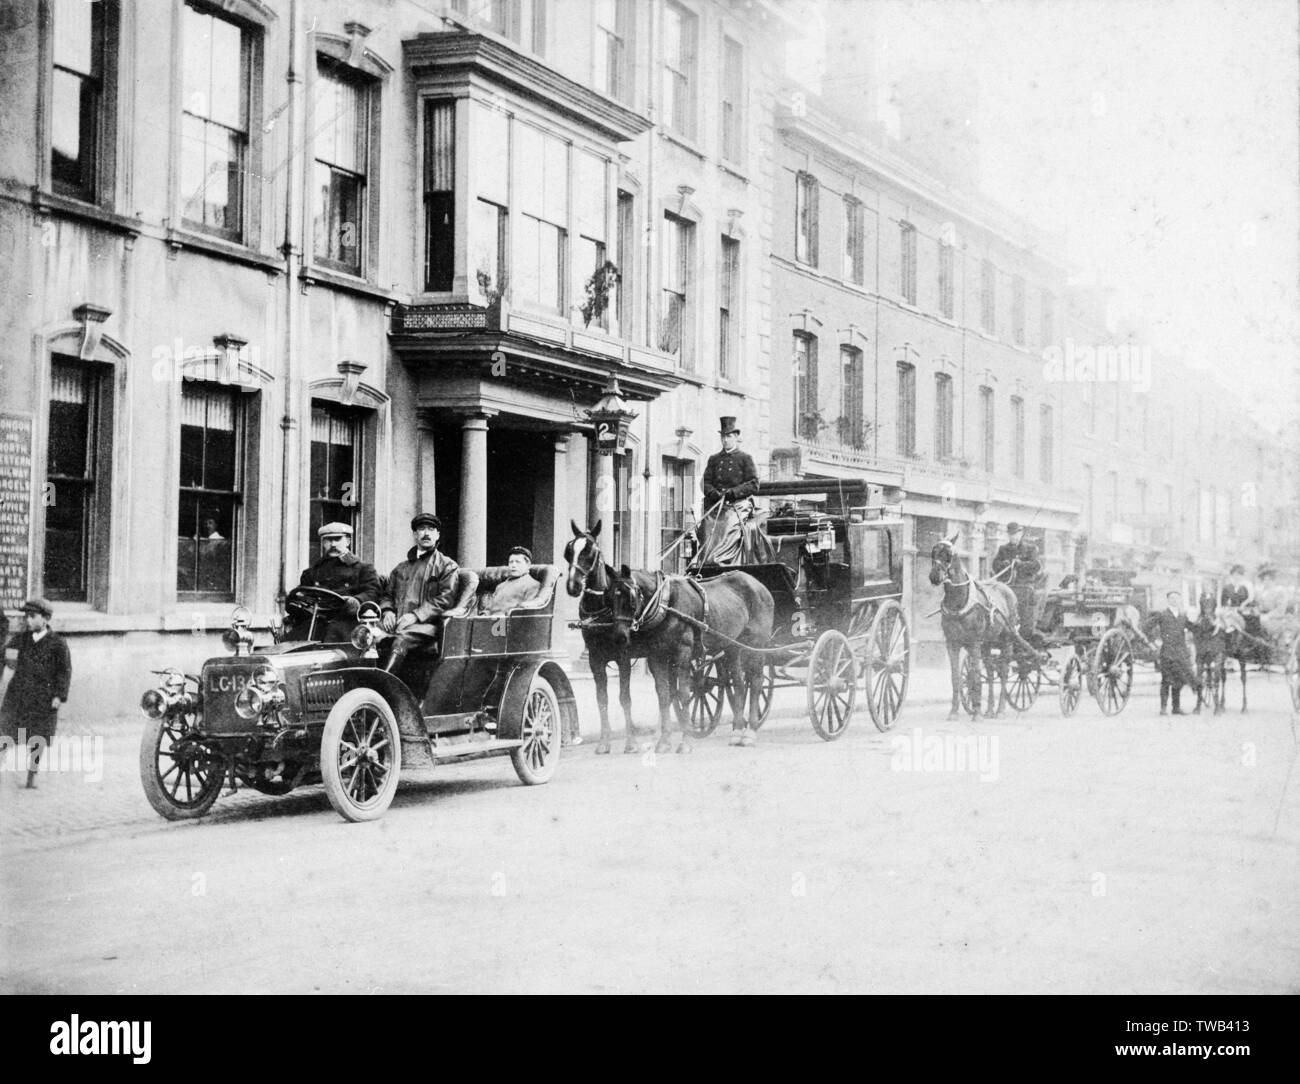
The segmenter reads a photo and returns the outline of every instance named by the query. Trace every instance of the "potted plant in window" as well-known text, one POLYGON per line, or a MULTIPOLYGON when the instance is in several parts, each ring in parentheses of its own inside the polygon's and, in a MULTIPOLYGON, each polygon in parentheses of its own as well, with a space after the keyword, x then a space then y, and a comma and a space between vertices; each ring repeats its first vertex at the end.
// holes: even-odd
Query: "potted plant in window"
POLYGON ((817 440, 821 432, 829 427, 830 423, 823 415, 819 409, 802 412, 799 416, 798 434, 801 439, 812 442, 817 440))
POLYGON ((586 281, 584 288, 584 302, 579 308, 586 328, 594 319, 600 326, 604 326, 602 319, 608 309, 611 293, 621 280, 621 272, 615 264, 607 259, 586 281))
POLYGON ((476 279, 479 287, 480 293, 485 300, 487 313, 486 318, 487 328, 499 331, 501 322, 501 304, 507 285, 507 277, 503 274, 499 283, 494 284, 492 276, 487 270, 480 268, 476 273, 476 279))

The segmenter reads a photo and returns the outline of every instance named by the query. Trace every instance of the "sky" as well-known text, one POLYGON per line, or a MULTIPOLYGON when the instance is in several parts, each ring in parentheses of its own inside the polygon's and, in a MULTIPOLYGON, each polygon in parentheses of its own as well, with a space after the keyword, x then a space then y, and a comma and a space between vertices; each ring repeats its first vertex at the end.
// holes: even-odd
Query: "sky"
POLYGON ((985 193, 1030 221, 1066 237, 1068 259, 1079 280, 1111 286, 1117 311, 1141 318, 1156 352, 1180 356, 1192 366, 1215 368, 1260 420, 1273 429, 1300 413, 1300 225, 1300 69, 1296 4, 1291 0, 823 0, 860 7, 864 25, 875 25, 875 74, 821 71, 819 34, 790 50, 790 73, 809 82, 875 80, 881 120, 895 132, 898 118, 890 99, 893 85, 910 70, 954 67, 968 69, 978 80, 981 181, 985 193))

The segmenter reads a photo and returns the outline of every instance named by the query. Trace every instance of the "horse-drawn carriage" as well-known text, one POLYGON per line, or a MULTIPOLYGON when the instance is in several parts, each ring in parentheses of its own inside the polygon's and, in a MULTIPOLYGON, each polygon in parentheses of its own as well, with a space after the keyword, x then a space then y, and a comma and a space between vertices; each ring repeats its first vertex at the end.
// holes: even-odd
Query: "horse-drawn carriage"
MULTIPOLYGON (((772 510, 760 527, 776 559, 768 563, 721 566, 704 562, 697 571, 702 580, 726 572, 743 571, 767 587, 775 604, 772 641, 766 650, 758 722, 766 718, 776 688, 805 687, 809 718, 817 734, 828 742, 842 736, 851 719, 860 684, 872 721, 881 732, 891 729, 905 701, 910 665, 910 630, 902 606, 902 519, 868 503, 869 486, 863 479, 760 482, 757 496, 770 499, 772 510)), ((693 658, 686 690, 691 730, 702 737, 713 732, 722 713, 726 688, 721 652, 700 652, 693 658)))
MULTIPOLYGON (((401 771, 496 755, 510 755, 518 777, 527 785, 547 782, 558 762, 562 731, 577 728, 574 692, 550 645, 557 569, 535 564, 529 572, 541 585, 536 599, 505 614, 479 614, 477 593, 505 575, 506 569, 459 570, 455 603, 443 619, 441 650, 436 659, 408 659, 395 675, 380 667, 378 609, 372 602, 363 606, 350 642, 289 641, 254 647, 247 611, 238 610, 222 640, 231 654, 207 659, 197 676, 172 668, 160 672, 160 686, 145 693, 140 704, 148 720, 140 748, 140 771, 146 799, 162 817, 175 820, 207 814, 226 783, 278 796, 303 785, 322 782, 331 805, 348 821, 381 817, 393 798, 401 771)), ((291 591, 288 604, 308 614, 311 631, 325 624, 319 619, 340 612, 346 600, 325 589, 310 587, 291 591)))
MULTIPOLYGON (((635 752, 629 669, 634 658, 648 657, 660 697, 661 749, 668 748, 668 704, 673 705, 684 735, 679 751, 689 747, 684 734, 707 736, 714 731, 728 701, 736 712, 732 738, 747 745, 770 711, 776 688, 805 687, 809 717, 816 732, 830 742, 845 733, 857 700, 859 682, 874 724, 883 732, 893 727, 905 700, 910 668, 910 629, 902 607, 902 520, 868 504, 868 483, 857 479, 759 483, 758 496, 771 499, 776 510, 744 528, 764 532, 759 545, 741 545, 741 552, 774 554, 770 561, 722 565, 709 561, 708 550, 696 555, 687 576, 612 568, 599 551, 600 522, 585 532, 573 524, 574 536, 565 549, 569 594, 580 598, 579 620, 592 669, 602 728, 597 753, 610 752, 606 666, 618 663, 621 701, 627 726, 625 752, 635 752), (721 596, 724 605, 710 608, 709 594, 721 596)), ((665 554, 694 544, 694 532, 683 532, 665 554)))
POLYGON ((1086 572, 1080 584, 1040 592, 1036 630, 1046 650, 1068 649, 1058 680, 1034 661, 1019 656, 1015 663, 1015 676, 1008 695, 1017 711, 1027 710, 1035 701, 1042 681, 1057 687, 1061 714, 1070 716, 1077 708, 1085 687, 1106 715, 1118 714, 1125 708, 1131 694, 1135 662, 1155 662, 1155 648, 1141 630, 1151 606, 1150 587, 1135 582, 1138 574, 1126 569, 1098 568, 1086 572))

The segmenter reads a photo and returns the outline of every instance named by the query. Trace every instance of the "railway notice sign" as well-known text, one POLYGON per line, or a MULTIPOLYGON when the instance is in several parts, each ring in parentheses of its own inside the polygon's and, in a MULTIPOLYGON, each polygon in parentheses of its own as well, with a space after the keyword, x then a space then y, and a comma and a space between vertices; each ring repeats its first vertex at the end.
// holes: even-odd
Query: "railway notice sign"
POLYGON ((30 416, 0 411, 0 607, 11 610, 21 607, 27 596, 31 529, 32 463, 33 422, 30 416))

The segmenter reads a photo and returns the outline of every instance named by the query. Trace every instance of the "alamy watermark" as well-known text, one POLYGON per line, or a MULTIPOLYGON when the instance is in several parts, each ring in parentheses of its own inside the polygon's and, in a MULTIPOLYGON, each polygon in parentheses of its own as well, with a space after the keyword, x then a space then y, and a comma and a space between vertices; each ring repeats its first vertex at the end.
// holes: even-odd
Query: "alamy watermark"
POLYGON ((1067 337, 1064 348, 1054 345, 1043 350, 1043 378, 1050 383, 1130 383, 1136 392, 1145 393, 1151 388, 1152 356, 1151 347, 1128 343, 1119 345, 1106 344, 1094 345, 1080 344, 1067 337))
POLYGON ((16 737, 0 736, 0 770, 23 772, 38 770, 80 773, 86 782, 99 783, 103 777, 103 737, 98 735, 57 736, 49 740, 39 734, 29 738, 25 728, 19 728, 16 737))
POLYGON ((966 735, 947 734, 926 736, 920 727, 905 735, 896 735, 891 740, 891 770, 897 772, 978 772, 980 782, 996 782, 999 776, 999 739, 997 735, 970 734, 966 735))

